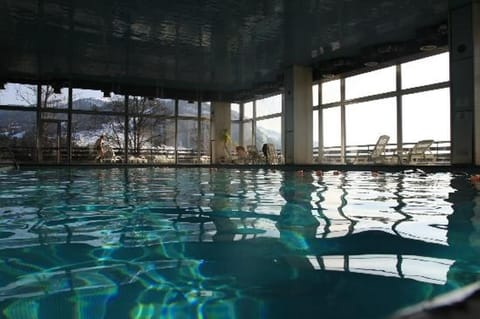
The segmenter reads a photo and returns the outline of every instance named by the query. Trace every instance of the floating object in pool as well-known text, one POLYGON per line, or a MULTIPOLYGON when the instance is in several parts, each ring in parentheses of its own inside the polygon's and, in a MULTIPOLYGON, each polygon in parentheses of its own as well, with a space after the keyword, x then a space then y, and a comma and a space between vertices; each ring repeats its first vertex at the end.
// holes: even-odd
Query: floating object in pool
POLYGON ((304 171, 302 170, 297 170, 296 173, 298 176, 304 176, 304 171))
POLYGON ((323 176, 323 172, 320 170, 316 170, 315 173, 317 176, 323 176))
POLYGON ((340 173, 340 171, 335 171, 334 170, 333 175, 339 175, 340 173))
POLYGON ((480 183, 480 174, 474 174, 476 175, 471 175, 470 178, 470 182, 475 184, 476 183, 480 183))

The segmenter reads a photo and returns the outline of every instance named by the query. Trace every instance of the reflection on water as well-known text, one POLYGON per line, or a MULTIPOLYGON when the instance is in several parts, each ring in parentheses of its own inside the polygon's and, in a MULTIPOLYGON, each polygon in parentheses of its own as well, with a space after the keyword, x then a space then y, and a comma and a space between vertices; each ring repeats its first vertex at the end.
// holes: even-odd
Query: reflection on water
POLYGON ((2 170, 0 174, 0 304, 2 318, 260 318, 320 317, 333 318, 382 318, 403 307, 471 283, 480 278, 480 197, 466 176, 447 173, 426 174, 413 171, 407 173, 327 172, 318 177, 314 172, 299 174, 292 171, 191 168, 187 169, 153 168, 109 169, 84 169, 2 170))

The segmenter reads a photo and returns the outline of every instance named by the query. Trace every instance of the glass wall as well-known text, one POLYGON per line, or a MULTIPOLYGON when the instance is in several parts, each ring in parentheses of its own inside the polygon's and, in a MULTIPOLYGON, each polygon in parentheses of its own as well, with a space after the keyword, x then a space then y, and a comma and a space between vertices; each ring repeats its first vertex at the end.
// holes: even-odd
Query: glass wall
POLYGON ((402 98, 402 113, 403 139, 404 143, 414 143, 419 140, 428 139, 432 139, 436 141, 450 141, 450 93, 448 88, 440 89, 405 95, 402 98))
MULTIPOLYGON (((415 143, 424 139, 435 140, 431 147, 431 152, 449 154, 450 140, 449 56, 447 52, 409 62, 351 76, 322 82, 313 86, 314 94, 317 86, 322 89, 318 93, 321 102, 319 106, 313 105, 314 118, 314 148, 324 147, 322 150, 314 150, 314 154, 320 154, 319 162, 329 162, 334 161, 340 163, 350 162, 355 163, 359 153, 364 152, 365 159, 381 135, 389 135, 389 140, 384 157, 390 156, 389 163, 395 163, 395 156, 408 152, 415 143), (346 91, 342 100, 342 87, 346 91), (401 119, 396 115, 401 110, 401 119)), ((430 164, 440 160, 444 161, 449 159, 436 157, 430 164)))
MULTIPOLYGON (((231 127, 232 135, 232 139, 234 146, 241 145, 248 149, 256 148, 260 154, 264 144, 273 144, 280 159, 282 158, 282 110, 283 96, 279 94, 277 95, 269 96, 259 99, 241 104, 231 103, 231 118, 232 122, 231 127)), ((254 161, 258 164, 258 159, 254 161)))
POLYGON ((36 151, 35 148, 36 124, 36 113, 32 111, 0 110, 0 162, 7 161, 34 161, 36 151))
POLYGON ((384 99, 374 100, 361 103, 357 103, 346 105, 346 124, 346 142, 347 146, 352 145, 361 145, 368 141, 366 144, 374 144, 380 135, 386 135, 390 136, 389 143, 396 143, 396 98, 388 98, 384 99))
POLYGON ((121 162, 138 163, 175 163, 177 159, 181 163, 210 163, 210 134, 211 106, 209 102, 148 98, 140 96, 130 96, 126 102, 124 95, 106 94, 100 90, 72 89, 72 105, 69 109, 68 89, 42 85, 40 94, 36 94, 39 86, 8 83, 0 93, 0 148, 5 148, 4 154, 10 153, 23 160, 64 163, 72 162, 103 163, 121 162), (103 134, 103 154, 100 160, 95 144, 103 134), (12 147, 16 148, 14 152, 5 150, 12 147))
POLYGON ((385 68, 378 70, 357 75, 349 77, 345 79, 345 90, 346 100, 388 92, 395 91, 396 87, 396 70, 395 65, 391 67, 385 68))
POLYGON ((255 144, 258 149, 262 149, 264 144, 273 144, 278 154, 282 154, 282 94, 272 96, 256 100, 255 106, 255 144))
POLYGON ((431 84, 449 81, 449 53, 444 53, 429 57, 401 64, 402 80, 402 89, 407 89, 431 84))

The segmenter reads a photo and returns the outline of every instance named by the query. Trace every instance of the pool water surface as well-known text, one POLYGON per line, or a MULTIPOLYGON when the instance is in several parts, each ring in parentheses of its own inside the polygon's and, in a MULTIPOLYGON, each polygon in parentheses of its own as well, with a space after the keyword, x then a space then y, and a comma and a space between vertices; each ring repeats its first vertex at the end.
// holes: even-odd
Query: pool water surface
POLYGON ((84 168, 0 169, 0 318, 17 319, 74 318, 78 319, 131 318, 386 318, 401 309, 480 280, 480 195, 465 173, 427 173, 413 170, 395 173, 374 173, 367 171, 290 171, 259 169, 167 168, 145 168, 84 168))

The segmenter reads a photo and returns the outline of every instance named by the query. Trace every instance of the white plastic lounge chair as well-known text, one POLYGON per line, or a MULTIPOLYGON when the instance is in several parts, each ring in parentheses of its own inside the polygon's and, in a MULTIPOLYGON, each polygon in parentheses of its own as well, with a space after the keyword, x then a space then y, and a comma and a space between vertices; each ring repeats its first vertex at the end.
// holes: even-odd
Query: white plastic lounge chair
POLYGON ((263 158, 259 153, 255 145, 247 145, 247 161, 251 164, 259 164, 263 162, 263 158))
POLYGON ((430 148, 434 141, 435 140, 428 139, 426 140, 421 140, 416 143, 413 147, 406 152, 399 154, 399 162, 405 164, 431 163, 434 162, 435 158, 434 154, 431 152, 430 148))
POLYGON ((105 163, 118 163, 122 162, 122 158, 119 156, 115 154, 115 152, 110 146, 106 145, 107 146, 104 146, 105 151, 104 155, 102 159, 100 159, 100 162, 105 163))
MULTIPOLYGON (((378 139, 373 149, 368 155, 366 159, 367 163, 383 163, 386 161, 385 154, 385 150, 387 145, 390 138, 388 135, 381 135, 378 139)), ((361 161, 357 152, 357 157, 354 162, 355 164, 361 161)))

